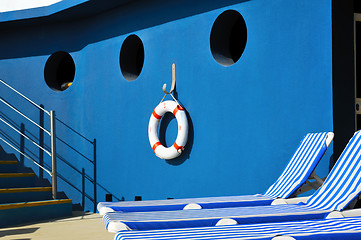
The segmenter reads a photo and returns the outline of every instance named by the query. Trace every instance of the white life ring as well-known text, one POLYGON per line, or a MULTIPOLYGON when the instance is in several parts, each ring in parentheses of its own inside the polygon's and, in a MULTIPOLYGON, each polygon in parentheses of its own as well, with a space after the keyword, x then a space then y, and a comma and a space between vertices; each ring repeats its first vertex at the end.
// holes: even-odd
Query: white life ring
POLYGON ((148 129, 148 135, 150 144, 153 150, 158 157, 162 159, 172 159, 178 157, 182 152, 187 141, 188 135, 188 124, 187 117, 184 110, 177 102, 168 100, 160 103, 154 110, 150 118, 148 129), (177 137, 173 145, 167 148, 162 145, 159 140, 158 133, 159 122, 162 117, 166 112, 172 112, 177 119, 178 127, 178 132, 177 137))

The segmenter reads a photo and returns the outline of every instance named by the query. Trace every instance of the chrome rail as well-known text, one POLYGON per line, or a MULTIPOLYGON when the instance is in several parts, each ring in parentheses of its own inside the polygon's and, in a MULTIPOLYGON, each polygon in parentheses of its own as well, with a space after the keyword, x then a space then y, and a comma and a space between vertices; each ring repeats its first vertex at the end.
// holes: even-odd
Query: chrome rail
POLYGON ((0 101, 8 107, 26 119, 31 123, 48 134, 51 138, 51 152, 46 150, 38 144, 23 133, 13 127, 9 124, 2 118, 0 120, 23 137, 27 139, 40 149, 48 154, 51 158, 51 170, 46 169, 34 160, 3 139, 4 138, 0 138, 1 140, 12 148, 31 161, 50 175, 52 179, 52 195, 53 199, 57 199, 57 176, 56 165, 57 167, 56 160, 56 144, 55 121, 55 111, 47 111, 12 87, 4 81, 0 79, 0 82, 14 92, 30 103, 34 106, 46 113, 50 116, 50 131, 37 124, 37 123, 23 113, 18 109, 12 105, 2 97, 0 97, 0 101))
MULTIPOLYGON (((24 114, 19 110, 12 105, 7 101, 4 98, 0 97, 0 101, 2 102, 10 108, 16 112, 20 115, 22 116, 30 122, 36 126, 40 129, 47 133, 49 135, 51 135, 51 133, 47 130, 39 125, 34 121, 32 120, 24 114)), ((43 111, 45 111, 44 109, 43 111)))
POLYGON ((47 169, 42 166, 33 159, 27 155, 23 153, 14 146, 5 140, 1 137, 0 136, 0 140, 1 140, 16 151, 22 155, 30 160, 39 167, 43 169, 45 171, 51 176, 52 176, 52 173, 47 169))
MULTIPOLYGON (((96 139, 90 140, 56 117, 55 111, 49 111, 45 110, 43 105, 39 105, 34 102, 11 86, 4 81, 0 79, 0 82, 15 93, 40 110, 41 116, 40 125, 38 124, 2 97, 0 97, 0 101, 9 108, 27 120, 39 129, 39 144, 25 134, 24 129, 18 130, 14 125, 9 123, 9 118, 1 112, 0 121, 5 124, 20 135, 23 139, 27 139, 39 149, 39 158, 38 156, 39 163, 35 160, 26 154, 24 149, 21 149, 21 145, 16 147, 0 136, 0 140, 8 145, 20 154, 20 156, 24 157, 30 160, 39 167, 39 174, 42 179, 42 169, 51 176, 52 188, 52 195, 55 200, 57 197, 57 179, 59 178, 68 184, 83 195, 83 199, 86 197, 94 204, 94 212, 96 212, 97 198, 97 186, 99 186, 103 189, 108 192, 105 188, 97 183, 96 164, 96 139), (92 159, 88 157, 67 143, 56 135, 56 122, 60 123, 77 135, 92 145, 93 149, 92 159), (94 175, 93 179, 83 171, 79 170, 63 157, 56 152, 56 141, 58 140, 77 154, 88 161, 93 165, 94 175), (83 181, 83 189, 81 190, 64 177, 57 172, 57 160, 60 160, 82 175, 83 181), (85 179, 86 179, 93 184, 94 197, 92 198, 89 194, 85 193, 85 179), (47 130, 44 126, 44 114, 41 113, 46 113, 50 119, 50 130, 47 130), (43 162, 42 155, 44 152, 51 157, 51 166, 43 162), (43 134, 41 132, 47 133, 50 137, 50 147, 44 144, 43 134)), ((85 204, 84 199, 83 201, 83 209, 85 204)), ((2 130, 0 131, 4 134, 2 130)), ((30 135, 35 136, 30 133, 30 135)))
POLYGON ((56 143, 55 124, 55 113, 52 109, 50 112, 51 140, 51 157, 52 181, 52 193, 53 199, 56 199, 57 191, 57 171, 56 152, 56 143))
POLYGON ((44 109, 34 102, 28 98, 12 87, 4 81, 1 79, 0 78, 0 82, 4 85, 23 98, 36 107, 41 110, 48 114, 50 117, 50 112, 44 109))
POLYGON ((2 122, 9 127, 25 138, 31 142, 39 148, 50 156, 51 156, 51 153, 44 148, 42 147, 38 144, 25 134, 20 131, 10 124, 5 120, 4 119, 0 117, 0 121, 2 122))

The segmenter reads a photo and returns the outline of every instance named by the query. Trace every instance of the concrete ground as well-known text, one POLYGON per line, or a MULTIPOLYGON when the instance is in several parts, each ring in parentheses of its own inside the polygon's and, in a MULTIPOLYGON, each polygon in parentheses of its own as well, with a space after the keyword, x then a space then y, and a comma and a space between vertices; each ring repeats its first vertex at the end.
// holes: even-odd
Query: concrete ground
POLYGON ((93 213, 73 212, 73 216, 71 217, 46 221, 37 223, 16 226, 5 228, 0 228, 0 239, 5 240, 70 240, 76 240, 80 239, 93 240, 113 240, 115 235, 114 233, 110 233, 106 230, 102 220, 102 216, 93 213))

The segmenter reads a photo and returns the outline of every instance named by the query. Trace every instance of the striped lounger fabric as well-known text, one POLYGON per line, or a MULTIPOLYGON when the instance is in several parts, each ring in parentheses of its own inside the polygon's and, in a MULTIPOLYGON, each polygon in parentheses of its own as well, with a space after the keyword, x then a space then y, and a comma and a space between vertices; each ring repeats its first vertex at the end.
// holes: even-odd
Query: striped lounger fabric
POLYGON ((293 222, 284 222, 256 224, 210 227, 194 228, 171 229, 140 231, 129 231, 116 233, 114 240, 178 240, 187 239, 198 240, 235 239, 239 240, 254 239, 270 239, 279 240, 286 239, 329 240, 344 240, 361 239, 361 217, 356 217, 354 218, 344 218, 293 222))
POLYGON ((333 133, 324 133, 310 133, 306 135, 302 141, 286 167, 276 182, 271 185, 267 191, 263 194, 239 196, 216 197, 202 198, 174 199, 168 200, 143 201, 127 202, 100 202, 97 207, 100 214, 103 215, 108 212, 120 211, 125 212, 167 211, 174 210, 181 210, 188 207, 195 208, 215 208, 232 207, 249 206, 270 205, 275 198, 289 198, 298 188, 302 186, 309 177, 327 149, 333 138, 333 133))
POLYGON ((103 220, 109 231, 115 232, 122 230, 142 230, 210 226, 219 225, 219 220, 230 219, 235 223, 242 224, 274 222, 297 221, 315 219, 324 219, 327 215, 333 211, 341 211, 354 199, 358 196, 361 190, 361 161, 360 157, 361 153, 361 132, 359 131, 353 136, 328 176, 324 183, 308 200, 306 204, 273 205, 269 206, 260 206, 242 207, 211 209, 185 210, 181 211, 163 211, 135 213, 109 213, 104 216, 103 220))

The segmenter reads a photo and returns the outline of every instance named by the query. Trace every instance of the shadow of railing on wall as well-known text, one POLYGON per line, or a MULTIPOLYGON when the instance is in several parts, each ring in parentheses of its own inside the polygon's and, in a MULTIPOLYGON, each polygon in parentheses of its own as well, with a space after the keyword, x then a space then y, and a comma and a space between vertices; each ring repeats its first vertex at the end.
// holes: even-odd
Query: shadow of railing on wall
MULTIPOLYGON (((81 168, 77 167, 64 157, 64 155, 55 151, 55 147, 51 141, 51 146, 45 143, 44 138, 44 134, 49 133, 44 126, 44 113, 50 113, 44 107, 43 105, 38 105, 17 91, 9 85, 0 79, 0 82, 32 105, 39 109, 39 123, 32 120, 0 95, 0 101, 14 111, 22 116, 39 129, 38 136, 33 132, 26 129, 24 123, 18 123, 12 119, 4 112, 0 110, 0 121, 9 129, 16 133, 16 136, 20 136, 20 138, 16 140, 13 136, 2 129, 0 129, 0 140, 1 140, 20 154, 19 161, 23 166, 24 162, 25 157, 30 160, 35 164, 39 166, 39 178, 44 179, 44 170, 51 176, 55 175, 55 180, 52 176, 52 182, 54 188, 54 179, 55 181, 55 192, 56 190, 56 181, 57 177, 81 194, 82 198, 81 206, 84 211, 85 208, 85 198, 89 199, 93 204, 93 211, 96 212, 97 200, 97 187, 99 187, 108 193, 113 195, 114 199, 121 200, 115 196, 103 186, 98 183, 96 171, 97 167, 96 152, 97 147, 95 138, 91 140, 83 135, 55 116, 55 111, 54 114, 54 137, 56 144, 62 144, 65 148, 69 149, 79 157, 92 165, 92 177, 84 170, 90 168, 85 166, 81 168), (72 133, 72 139, 76 136, 80 139, 88 144, 91 149, 92 154, 85 154, 81 151, 65 140, 55 135, 55 126, 60 124, 72 133), (53 169, 53 159, 57 159, 69 167, 74 171, 81 176, 81 187, 77 186, 68 178, 61 173, 56 172, 56 166, 55 169, 55 173, 49 171, 48 169, 53 169), (25 141, 29 141, 35 145, 38 150, 38 154, 35 153, 33 149, 26 147, 25 141), (87 193, 86 190, 86 183, 87 181, 93 185, 93 194, 87 193), (44 155, 52 156, 52 163, 48 164, 44 162, 44 155), (52 155, 54 150, 54 157, 52 155)), ((51 126, 53 132, 53 126, 51 126)))

